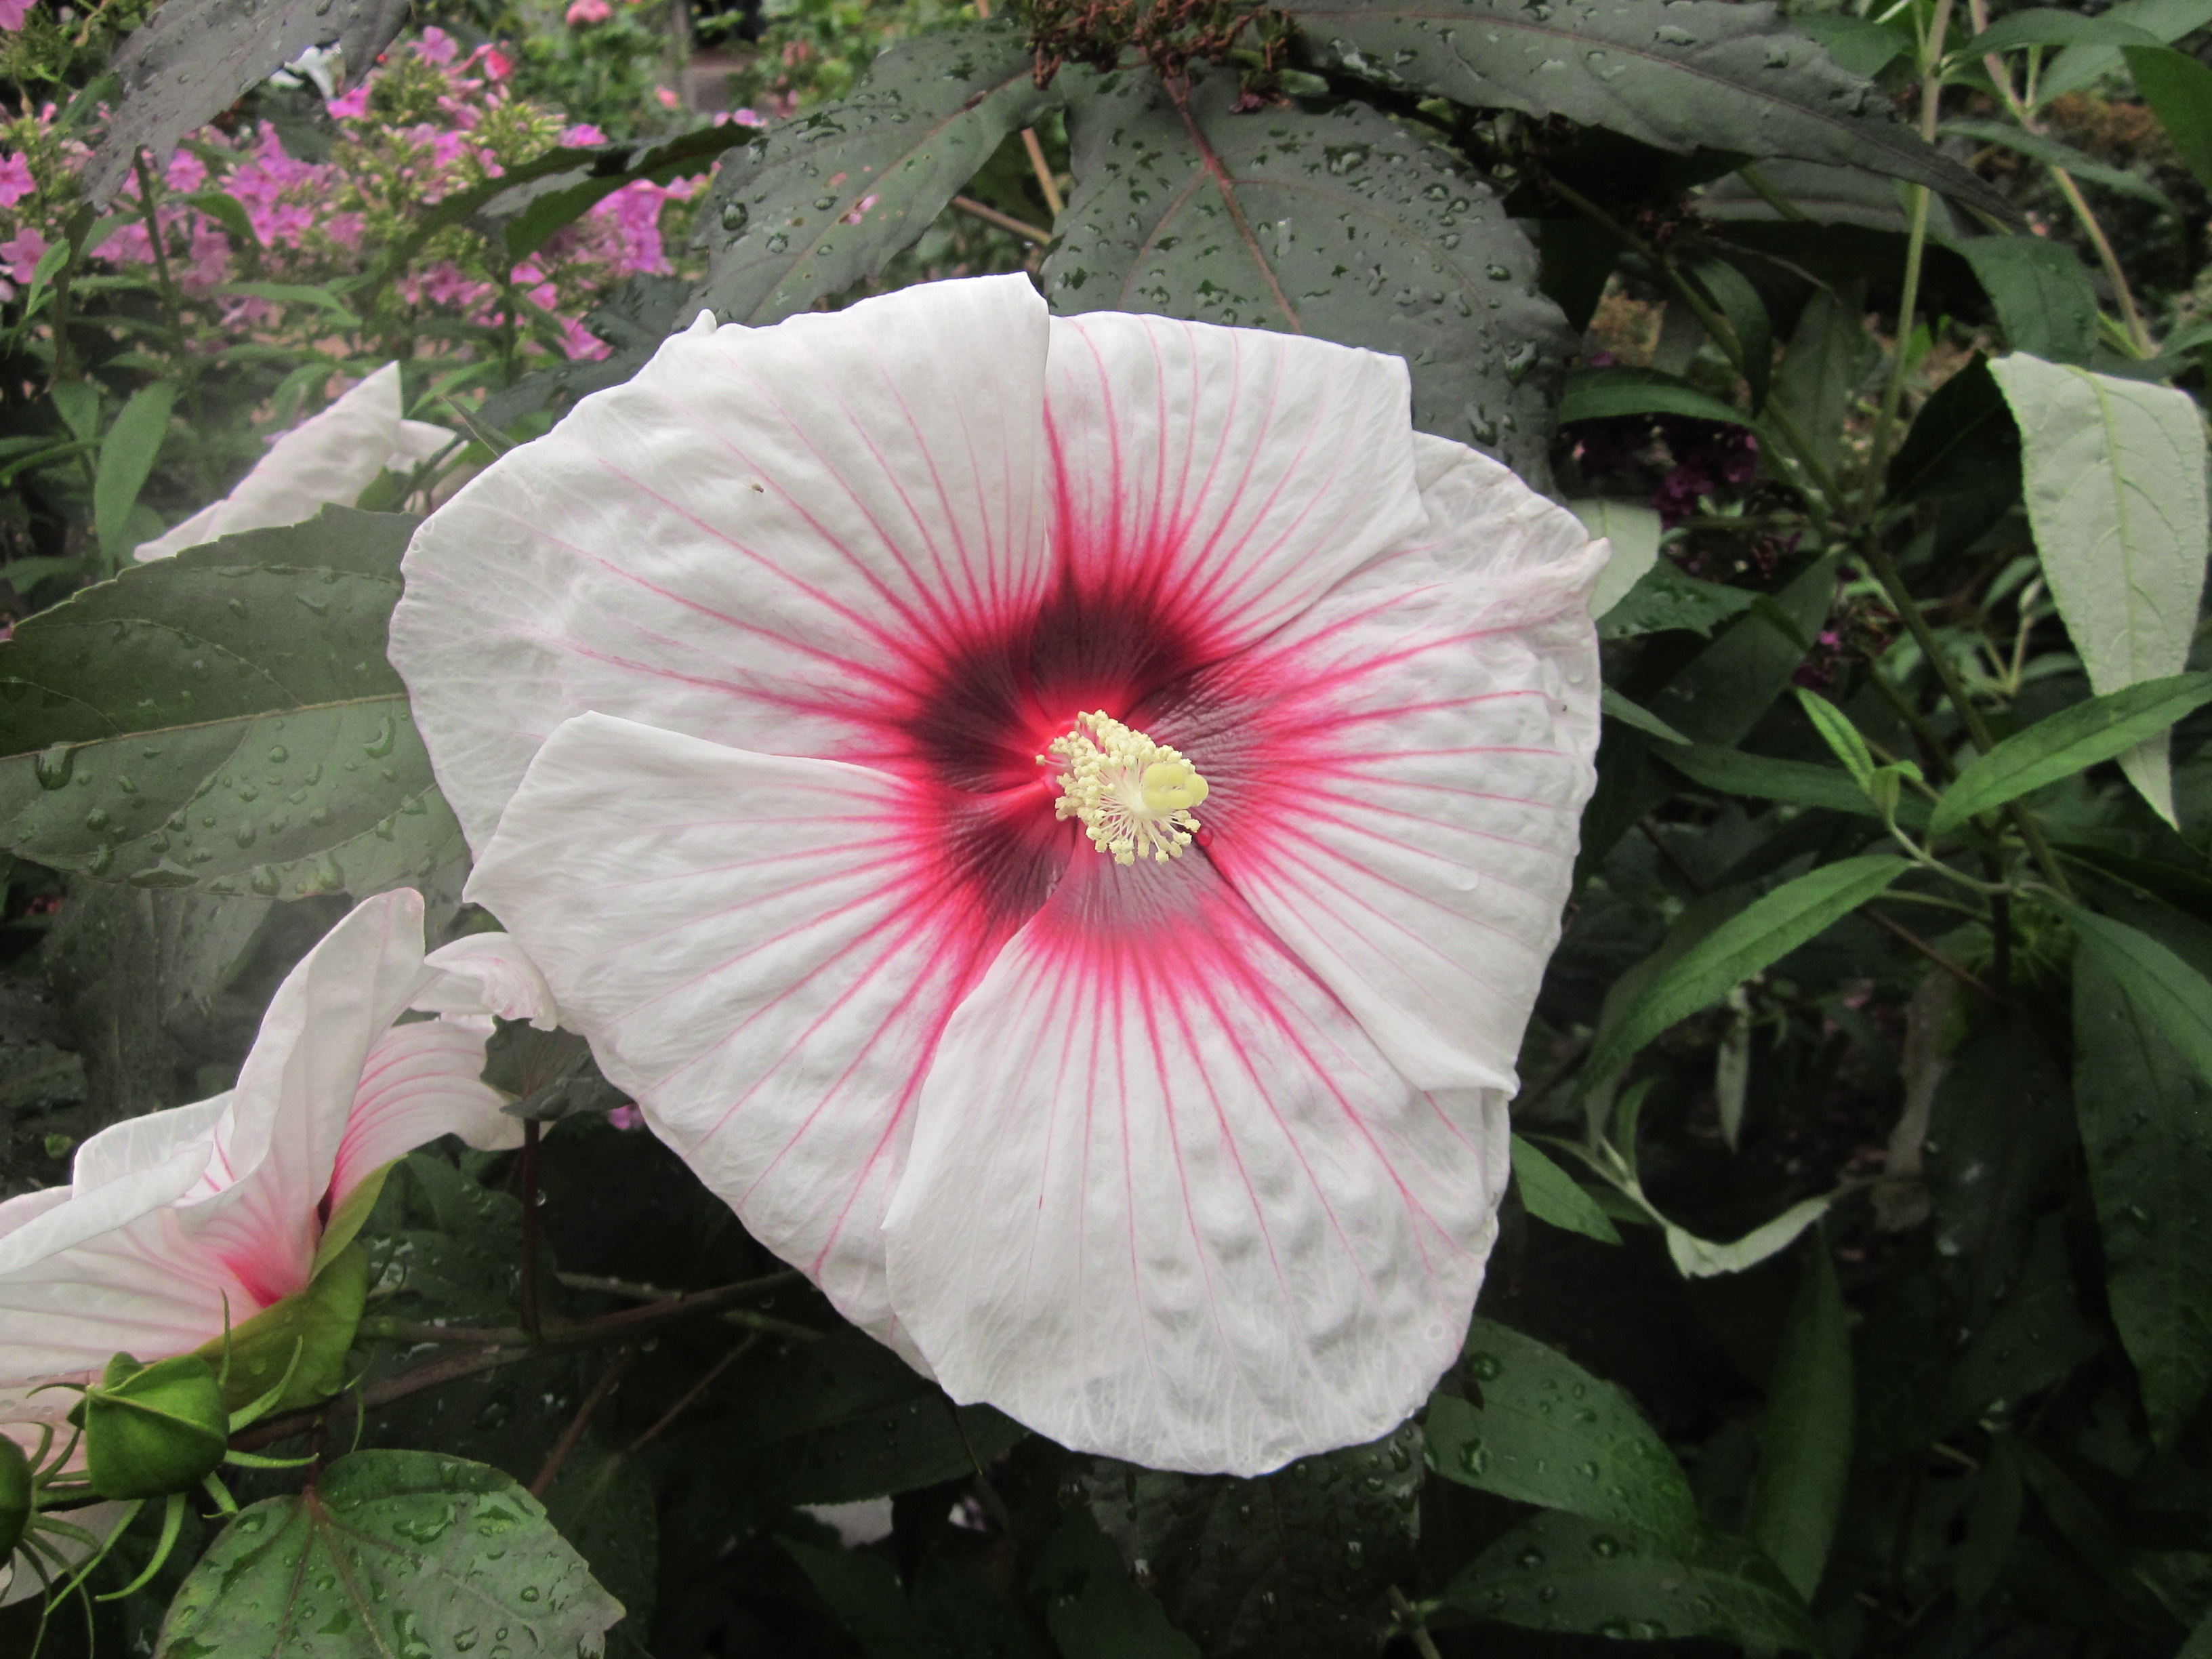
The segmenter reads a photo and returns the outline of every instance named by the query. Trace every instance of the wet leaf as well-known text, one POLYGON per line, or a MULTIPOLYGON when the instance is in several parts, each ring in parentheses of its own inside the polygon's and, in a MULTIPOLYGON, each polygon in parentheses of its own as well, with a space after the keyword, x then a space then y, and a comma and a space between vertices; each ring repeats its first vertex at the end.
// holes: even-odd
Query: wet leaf
POLYGON ((1475 1400, 1443 1390, 1431 1397, 1425 1422, 1429 1466, 1448 1478, 1498 1495, 1606 1522, 1618 1522, 1686 1544, 1698 1529, 1696 1504, 1680 1465, 1624 1390, 1590 1374, 1544 1343, 1486 1319, 1475 1319, 1455 1377, 1467 1378, 1475 1400))
POLYGON ((1689 575, 1673 564, 1655 562, 1598 621, 1601 638, 1614 639, 1680 629, 1710 637, 1716 627, 1750 609, 1756 594, 1689 575))
POLYGON ((2086 364, 2096 343, 2098 302, 2088 270, 2068 245, 2033 235, 1969 238, 1956 245, 1989 297, 2008 347, 2052 362, 2086 364))
POLYGON ((1931 816, 1930 830, 1940 835, 1980 814, 2102 762, 2124 754, 2212 701, 2212 675, 2192 673, 2144 682, 2075 705, 2016 732, 1974 760, 1944 792, 1931 816))
POLYGON ((1851 1346, 1841 1294, 1827 1247, 1816 1233, 1804 1254, 1799 1287, 1789 1315, 1761 1424, 1758 1474, 1748 1531, 1803 1598, 1809 1601, 1820 1583, 1843 1507, 1850 1468, 1856 1399, 1851 1346))
POLYGON ((1417 131, 1353 103, 1319 115, 1291 106, 1236 114, 1237 82, 1224 74, 1198 80, 1182 110, 1154 76, 1128 73, 1066 79, 1076 190, 1060 223, 1062 240, 1043 269, 1047 295, 1056 311, 1124 310, 1303 333, 1404 357, 1412 374, 1414 426, 1492 453, 1527 476, 1543 477, 1560 368, 1570 343, 1557 308, 1537 291, 1535 251, 1486 188, 1417 131))
POLYGON ((1771 10, 1705 0, 1562 0, 1533 5, 1482 0, 1323 0, 1297 8, 1298 22, 1332 61, 1357 73, 1480 107, 1514 109, 1604 127, 1666 150, 1711 149, 1858 167, 1931 187, 2009 219, 2014 211, 1991 187, 1923 141, 1898 118, 1880 89, 1849 72, 1771 10))
POLYGON ((1135 1583, 1115 1547, 1087 1515, 1079 1513, 1062 1524, 1039 1555, 1035 1571, 1042 1591, 1048 1625, 1064 1659, 1200 1659, 1197 1646, 1170 1624, 1157 1599, 1135 1583))
POLYGON ((1680 377, 1656 369, 1636 368, 1581 369, 1569 374, 1559 415, 1561 423, 1649 414, 1668 414, 1738 425, 1750 425, 1752 415, 1696 387, 1680 377))
POLYGON ((1923 404, 1888 470, 1887 496, 1891 502, 1928 501, 1936 503, 1936 550, 1940 559, 1962 553, 2000 520, 2021 495, 2021 439, 2018 427, 1984 356, 1979 355, 1948 380, 1923 404))
POLYGON ((513 1480, 484 1465, 423 1451, 362 1451, 329 1465, 310 1491, 251 1505, 230 1523, 177 1594, 156 1648, 157 1659, 386 1659, 394 1656, 510 1651, 597 1656, 623 1609, 591 1577, 580 1556, 555 1531, 540 1504, 513 1480))
POLYGON ((1009 133, 1030 123, 1058 100, 1033 86, 1034 59, 1018 27, 988 24, 909 40, 884 53, 854 94, 771 130, 726 159, 697 222, 699 240, 710 252, 709 276, 699 298, 721 321, 771 324, 853 286, 918 239, 1009 133))
POLYGON ((384 658, 386 623, 399 589, 398 562, 415 520, 331 507, 309 524, 231 538, 122 573, 18 625, 0 650, 0 846, 33 860, 112 883, 281 898, 343 891, 362 896, 406 882, 422 883, 462 854, 458 828, 436 787, 400 682, 384 658))

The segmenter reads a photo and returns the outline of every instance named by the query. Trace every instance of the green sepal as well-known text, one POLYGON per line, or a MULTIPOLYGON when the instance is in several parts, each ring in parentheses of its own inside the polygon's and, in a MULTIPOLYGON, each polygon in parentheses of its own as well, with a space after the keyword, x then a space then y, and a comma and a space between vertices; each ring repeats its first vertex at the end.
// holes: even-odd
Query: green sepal
POLYGON ((0 1563, 10 1558, 21 1539, 33 1508, 33 1481, 30 1461, 14 1438, 0 1433, 0 1563))
POLYGON ((394 1160, 368 1174, 332 1212, 327 1221, 310 1271, 319 1276, 353 1243, 376 1204, 388 1175, 398 1161, 394 1160))
POLYGON ((216 1372, 206 1360, 196 1355, 177 1356, 145 1366, 126 1353, 113 1356, 100 1384, 88 1388, 70 1418, 83 1430, 87 1474, 94 1493, 106 1499, 129 1500, 162 1496, 194 1486, 220 1465, 228 1448, 228 1413, 216 1372))
MULTIPOLYGON (((292 1409, 317 1403, 337 1393, 346 1382, 345 1357, 353 1342, 365 1304, 370 1266, 364 1250, 349 1244, 317 1273, 307 1291, 272 1304, 231 1329, 228 1338, 228 1362, 222 1389, 228 1407, 235 1409, 255 1403, 291 1370, 291 1382, 275 1403, 276 1409, 292 1409)), ((196 1350, 196 1356, 212 1365, 223 1365, 226 1343, 220 1337, 196 1350)))

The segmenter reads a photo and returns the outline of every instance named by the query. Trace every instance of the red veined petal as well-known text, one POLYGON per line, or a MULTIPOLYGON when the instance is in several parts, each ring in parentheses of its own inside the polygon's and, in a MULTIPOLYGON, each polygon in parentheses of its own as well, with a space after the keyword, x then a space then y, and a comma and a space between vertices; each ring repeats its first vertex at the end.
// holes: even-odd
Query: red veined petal
POLYGON ((945 1021, 1071 854, 1073 827, 1054 824, 1049 799, 1034 789, 1016 801, 970 798, 840 763, 765 756, 594 714, 565 722, 542 747, 468 886, 527 949, 612 1082, 634 1094, 648 1121, 764 1244, 812 1277, 850 1319, 889 1340, 896 1337, 884 1285, 878 1222, 902 1162, 915 1097, 945 1021))
POLYGON ((371 1048, 362 1070, 327 1188, 331 1209, 342 1205, 363 1177, 428 1142, 451 1132, 479 1149, 508 1148, 521 1144, 522 1123, 501 1110, 502 1097, 482 1080, 487 1036, 442 1018, 392 1026, 371 1048))
POLYGON ((1304 1454, 1377 1437, 1416 1408, 1458 1349, 1480 1280, 1507 1170, 1502 1096, 1432 1099, 1411 1088, 1343 1008, 1199 856, 1129 869, 1086 854, 952 1018, 933 1062, 898 1193, 885 1222, 892 1299, 903 1326, 956 1400, 988 1401, 1066 1445, 1159 1468, 1256 1474, 1304 1454))
POLYGON ((1600 709, 1596 643, 1584 602, 1604 556, 1572 516, 1532 495, 1503 467, 1466 448, 1429 439, 1431 531, 1351 580, 1275 636, 1165 696, 1146 729, 1193 757, 1212 788, 1200 812, 1213 865, 1356 1016, 1399 1070, 1424 1089, 1515 1088, 1515 1060, 1568 894, 1581 811, 1594 786, 1600 709))

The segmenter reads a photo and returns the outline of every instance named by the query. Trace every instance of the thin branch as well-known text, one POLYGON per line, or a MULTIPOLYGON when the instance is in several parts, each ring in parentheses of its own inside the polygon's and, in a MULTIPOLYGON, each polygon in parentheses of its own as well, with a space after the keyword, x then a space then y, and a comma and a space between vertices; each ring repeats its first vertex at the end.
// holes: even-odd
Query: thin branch
POLYGON ((1422 1659, 1443 1659, 1440 1653, 1417 1610, 1397 1585, 1392 1583, 1388 1589, 1388 1600, 1402 1631, 1412 1643, 1422 1659))
POLYGON ((1064 210, 1065 203, 1034 128, 1025 128, 1021 136, 1049 212, 1055 221, 1064 210))
POLYGON ((524 1121, 520 1165, 523 1210, 521 1223, 521 1255, 518 1310, 521 1328, 534 1338, 540 1327, 538 1287, 539 1254, 538 1224, 540 1126, 534 1118, 524 1121))
POLYGON ((1937 967, 1993 1004, 2002 1006, 2005 1000, 1977 975, 1911 929, 1870 906, 1862 907, 1860 913, 1937 967))
POLYGON ((635 1360, 635 1348, 624 1349, 602 1373, 580 1406, 527 1489, 534 1498, 543 1499, 577 1448, 594 1416, 614 1391, 635 1360))
MULTIPOLYGON (((688 1292, 612 1277, 562 1272, 556 1273, 556 1280, 567 1288, 641 1302, 674 1301, 704 1292, 688 1292)), ((764 1293, 801 1279, 797 1269, 784 1269, 773 1273, 720 1287, 716 1293, 726 1293, 734 1297, 744 1292, 764 1293)))
POLYGON ((724 1371, 758 1342, 759 1333, 749 1334, 703 1374, 665 1413, 631 1443, 625 1455, 635 1455, 665 1431, 686 1411, 699 1400, 724 1371))
POLYGON ((965 195, 955 195, 950 204, 968 215, 1023 238, 1039 246, 1048 246, 1054 234, 965 195))

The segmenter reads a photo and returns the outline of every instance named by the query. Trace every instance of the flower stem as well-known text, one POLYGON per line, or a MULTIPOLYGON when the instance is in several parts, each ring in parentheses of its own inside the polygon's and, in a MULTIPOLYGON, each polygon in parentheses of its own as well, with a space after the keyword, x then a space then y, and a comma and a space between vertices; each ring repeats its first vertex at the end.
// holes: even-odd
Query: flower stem
POLYGON ((623 1349, 595 1382, 527 1489, 532 1497, 542 1500, 580 1443, 595 1415, 617 1389, 635 1359, 637 1350, 634 1347, 623 1349))

